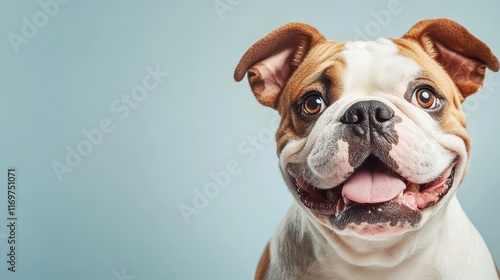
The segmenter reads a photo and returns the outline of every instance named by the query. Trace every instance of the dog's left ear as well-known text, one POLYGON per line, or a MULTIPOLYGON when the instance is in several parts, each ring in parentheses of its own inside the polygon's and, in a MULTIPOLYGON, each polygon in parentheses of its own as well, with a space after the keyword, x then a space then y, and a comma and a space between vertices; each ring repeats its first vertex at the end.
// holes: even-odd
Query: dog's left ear
POLYGON ((485 67, 496 72, 500 69, 498 60, 487 45, 468 32, 465 28, 452 20, 444 19, 431 19, 421 21, 412 27, 402 38, 408 39, 418 42, 425 52, 442 66, 452 79, 462 94, 461 101, 472 94, 480 90, 483 84, 485 77, 485 67))

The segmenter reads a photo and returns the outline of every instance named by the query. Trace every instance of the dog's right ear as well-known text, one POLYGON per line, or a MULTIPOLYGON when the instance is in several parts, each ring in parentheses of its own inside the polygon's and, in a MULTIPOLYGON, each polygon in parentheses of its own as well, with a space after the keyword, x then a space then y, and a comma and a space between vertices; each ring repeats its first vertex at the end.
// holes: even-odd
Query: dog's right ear
POLYGON ((491 51, 489 47, 483 42, 470 33, 466 28, 451 20, 442 18, 435 19, 423 20, 414 25, 403 37, 417 42, 428 55, 440 64, 442 68, 446 71, 455 83, 461 94, 460 98, 462 102, 469 96, 479 91, 484 83, 486 68, 496 72, 500 69, 498 58, 491 51))
POLYGON ((234 79, 241 82, 246 72, 251 89, 258 101, 263 105, 275 108, 277 97, 283 89, 291 76, 303 60, 312 47, 327 40, 314 28, 304 23, 289 23, 273 31, 250 47, 240 60, 234 72, 234 79))

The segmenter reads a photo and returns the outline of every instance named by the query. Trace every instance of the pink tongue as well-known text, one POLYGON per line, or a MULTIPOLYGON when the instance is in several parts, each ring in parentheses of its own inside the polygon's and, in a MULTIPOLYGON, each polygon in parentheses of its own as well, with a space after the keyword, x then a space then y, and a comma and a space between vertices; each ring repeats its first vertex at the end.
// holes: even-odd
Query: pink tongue
POLYGON ((378 170, 361 169, 355 172, 353 176, 348 181, 344 183, 342 195, 347 198, 358 203, 377 203, 389 201, 396 197, 400 192, 406 188, 405 183, 400 179, 378 170))

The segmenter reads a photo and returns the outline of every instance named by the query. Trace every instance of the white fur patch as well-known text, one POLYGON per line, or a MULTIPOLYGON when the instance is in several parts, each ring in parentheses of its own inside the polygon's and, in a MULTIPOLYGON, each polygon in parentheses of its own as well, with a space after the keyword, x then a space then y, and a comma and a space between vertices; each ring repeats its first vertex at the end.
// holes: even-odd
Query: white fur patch
POLYGON ((368 95, 373 95, 391 93, 396 91, 402 94, 406 88, 407 83, 414 78, 420 71, 419 65, 414 61, 406 57, 399 55, 397 46, 391 41, 387 39, 379 39, 375 41, 362 42, 362 41, 346 43, 345 50, 341 52, 346 64, 346 68, 343 79, 343 85, 345 90, 349 96, 368 95))

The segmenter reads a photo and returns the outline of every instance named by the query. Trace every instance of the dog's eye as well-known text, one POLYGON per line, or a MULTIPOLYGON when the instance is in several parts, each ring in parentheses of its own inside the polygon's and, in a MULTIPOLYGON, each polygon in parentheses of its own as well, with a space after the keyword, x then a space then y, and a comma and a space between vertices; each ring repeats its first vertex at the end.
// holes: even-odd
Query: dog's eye
POLYGON ((304 99, 302 103, 302 108, 303 112, 307 115, 316 115, 320 113, 324 110, 325 105, 323 100, 319 93, 312 93, 307 96, 304 99))
POLYGON ((433 89, 426 87, 422 87, 415 90, 411 99, 411 103, 422 108, 427 109, 434 109, 438 107, 439 105, 439 101, 433 89))

